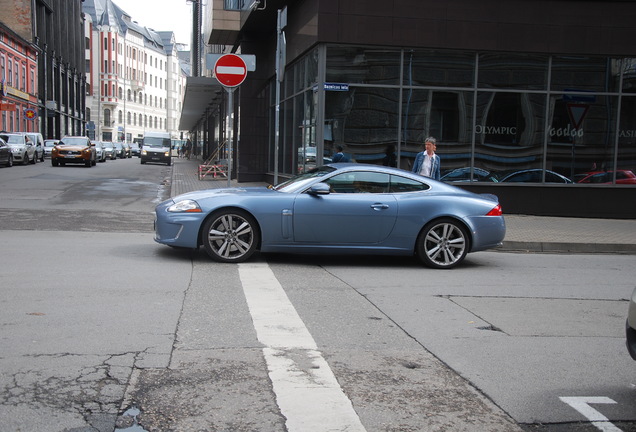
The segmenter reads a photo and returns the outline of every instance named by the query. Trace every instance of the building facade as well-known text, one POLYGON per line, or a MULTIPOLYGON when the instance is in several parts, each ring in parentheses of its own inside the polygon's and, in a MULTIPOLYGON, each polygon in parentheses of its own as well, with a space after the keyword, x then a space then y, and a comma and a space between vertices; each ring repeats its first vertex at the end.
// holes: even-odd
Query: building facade
MULTIPOLYGON (((366 1, 329 0, 232 2, 214 0, 210 30, 206 29, 206 43, 228 45, 236 52, 256 55, 258 66, 236 93, 241 113, 235 125, 236 172, 240 181, 270 180, 279 176, 291 176, 312 165, 328 161, 336 145, 342 145, 352 161, 381 164, 387 147, 395 147, 399 167, 410 170, 426 136, 436 136, 444 174, 466 189, 497 194, 507 212, 586 217, 636 217, 636 186, 621 178, 627 171, 636 172, 636 49, 633 44, 636 28, 629 17, 636 12, 635 1, 466 0, 424 1, 366 1), (595 183, 577 183, 590 173, 597 173, 595 183), (284 74, 276 71, 282 60, 284 74)), ((207 132, 221 143, 223 126, 207 132)))
POLYGON ((84 99, 85 87, 83 55, 84 51, 83 17, 81 9, 81 0, 0 0, 2 38, 0 44, 0 80, 4 80, 2 96, 7 103, 6 107, 15 106, 9 110, 2 110, 1 129, 11 131, 38 131, 46 138, 56 138, 66 134, 80 135, 84 133, 84 99))
POLYGON ((84 6, 87 22, 87 47, 85 59, 88 84, 87 89, 87 130, 90 137, 97 140, 134 142, 142 139, 146 131, 168 131, 175 139, 182 138, 178 128, 185 83, 185 76, 180 64, 173 32, 156 32, 133 21, 129 15, 110 0, 85 0, 84 6))
POLYGON ((37 66, 38 50, 36 46, 21 36, 4 23, 0 23, 0 130, 12 132, 16 131, 39 132, 39 116, 37 78, 37 66))

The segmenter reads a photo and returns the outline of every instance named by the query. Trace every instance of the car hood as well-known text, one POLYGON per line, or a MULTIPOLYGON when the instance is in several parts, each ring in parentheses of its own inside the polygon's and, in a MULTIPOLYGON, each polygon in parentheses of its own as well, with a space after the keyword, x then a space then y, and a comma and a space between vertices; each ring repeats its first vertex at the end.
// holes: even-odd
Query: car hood
POLYGON ((190 192, 173 197, 171 201, 178 202, 189 199, 197 201, 200 201, 211 198, 225 196, 254 196, 281 193, 264 186, 261 187, 238 187, 214 189, 208 189, 190 192))
POLYGON ((88 148, 87 146, 75 145, 70 145, 58 144, 56 147, 67 150, 78 150, 76 151, 82 150, 88 148))
POLYGON ((20 148, 25 148, 26 146, 25 144, 13 143, 8 143, 9 146, 13 148, 22 149, 20 148))

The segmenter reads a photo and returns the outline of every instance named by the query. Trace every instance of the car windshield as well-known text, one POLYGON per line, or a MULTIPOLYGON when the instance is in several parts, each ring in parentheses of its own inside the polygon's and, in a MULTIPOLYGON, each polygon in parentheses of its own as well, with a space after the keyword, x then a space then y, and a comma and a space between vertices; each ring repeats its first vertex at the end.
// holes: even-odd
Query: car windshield
POLYGON ((292 193, 302 189, 313 180, 318 177, 322 177, 336 170, 335 168, 328 166, 321 166, 310 170, 305 173, 301 174, 275 186, 273 189, 281 192, 292 193))
POLYGON ((2 134, 0 137, 4 139, 8 144, 24 144, 24 138, 20 135, 8 135, 2 134))
POLYGON ((52 147, 56 145, 56 142, 54 141, 45 141, 44 144, 46 147, 52 147))
POLYGON ((159 148, 163 148, 170 147, 171 145, 171 139, 169 138, 153 137, 145 137, 144 140, 143 145, 144 147, 159 148))
POLYGON ((60 142, 60 144, 65 145, 76 145, 83 146, 87 145, 87 141, 86 138, 78 137, 65 137, 67 138, 63 138, 60 142))

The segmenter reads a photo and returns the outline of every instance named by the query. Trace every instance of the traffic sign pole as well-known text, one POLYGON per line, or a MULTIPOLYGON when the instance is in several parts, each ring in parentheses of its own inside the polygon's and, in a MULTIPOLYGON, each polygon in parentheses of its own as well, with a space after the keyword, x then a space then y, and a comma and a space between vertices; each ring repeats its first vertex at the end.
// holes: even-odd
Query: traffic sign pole
POLYGON ((233 131, 234 127, 233 120, 233 100, 235 87, 225 87, 227 98, 226 128, 226 134, 228 145, 228 157, 227 161, 228 165, 227 170, 227 177, 228 187, 231 187, 232 162, 233 158, 233 131))
POLYGON ((219 57, 215 63, 214 69, 214 74, 217 80, 224 86, 227 95, 226 132, 228 155, 227 161, 228 165, 227 173, 228 187, 231 187, 231 177, 233 154, 233 133, 234 129, 233 114, 233 107, 234 89, 238 86, 245 80, 247 73, 247 67, 245 62, 240 56, 233 54, 226 54, 219 57))

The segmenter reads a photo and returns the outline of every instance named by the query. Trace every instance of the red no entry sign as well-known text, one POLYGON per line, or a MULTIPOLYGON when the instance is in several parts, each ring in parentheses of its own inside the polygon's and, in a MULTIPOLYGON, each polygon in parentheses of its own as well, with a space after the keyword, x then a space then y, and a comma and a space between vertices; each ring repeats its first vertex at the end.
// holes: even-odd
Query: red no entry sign
POLYGON ((214 68, 214 73, 217 79, 223 86, 230 87, 235 87, 241 84, 245 80, 247 73, 247 68, 243 59, 237 55, 233 54, 225 54, 216 61, 214 68))

